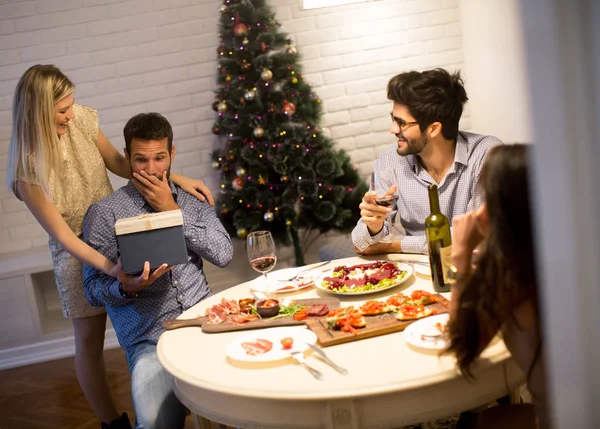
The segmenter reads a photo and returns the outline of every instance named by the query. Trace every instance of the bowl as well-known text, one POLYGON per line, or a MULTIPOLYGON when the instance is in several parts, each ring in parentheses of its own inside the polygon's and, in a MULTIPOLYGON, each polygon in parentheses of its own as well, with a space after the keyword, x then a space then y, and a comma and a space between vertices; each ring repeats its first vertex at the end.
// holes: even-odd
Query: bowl
POLYGON ((280 308, 279 301, 275 299, 267 299, 265 300, 261 300, 256 303, 256 307, 257 311, 262 318, 275 317, 279 312, 280 308))

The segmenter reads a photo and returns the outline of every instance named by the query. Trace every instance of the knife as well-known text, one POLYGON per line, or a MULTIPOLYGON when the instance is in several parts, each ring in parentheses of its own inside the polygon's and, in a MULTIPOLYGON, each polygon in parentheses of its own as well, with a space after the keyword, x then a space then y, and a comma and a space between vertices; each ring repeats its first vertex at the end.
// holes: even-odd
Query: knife
POLYGON ((341 367, 332 361, 325 353, 322 349, 315 345, 308 343, 306 343, 310 348, 320 356, 337 371, 340 373, 345 375, 349 373, 347 369, 341 367))

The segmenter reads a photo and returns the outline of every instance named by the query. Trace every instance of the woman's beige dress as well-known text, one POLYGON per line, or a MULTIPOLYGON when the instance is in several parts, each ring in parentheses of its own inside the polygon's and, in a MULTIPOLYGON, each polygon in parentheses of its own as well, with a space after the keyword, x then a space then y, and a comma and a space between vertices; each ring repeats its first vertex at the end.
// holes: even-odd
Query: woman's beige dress
MULTIPOLYGON (((91 204, 111 194, 113 190, 108 177, 103 159, 97 147, 97 138, 99 129, 97 110, 75 104, 74 109, 75 118, 68 123, 68 132, 59 139, 63 150, 63 163, 61 171, 51 176, 49 182, 52 200, 66 222, 78 237, 82 238, 83 217, 91 204)), ((91 306, 85 296, 83 285, 83 268, 81 262, 69 254, 57 241, 50 237, 49 244, 53 261, 55 278, 59 294, 64 318, 79 318, 97 315, 105 312, 104 308, 91 306)))

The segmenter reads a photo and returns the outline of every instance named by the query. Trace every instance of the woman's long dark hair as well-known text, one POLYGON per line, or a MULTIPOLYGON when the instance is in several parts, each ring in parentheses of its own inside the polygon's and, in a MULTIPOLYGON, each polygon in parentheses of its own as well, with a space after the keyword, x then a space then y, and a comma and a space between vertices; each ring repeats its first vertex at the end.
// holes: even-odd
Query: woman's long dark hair
POLYGON ((487 155, 479 182, 484 191, 490 230, 473 276, 464 287, 456 313, 449 326, 450 342, 449 351, 455 354, 459 368, 463 374, 470 376, 470 365, 490 342, 501 326, 511 315, 516 306, 527 300, 531 300, 537 313, 537 283, 530 206, 528 175, 528 147, 520 144, 495 147, 487 155))

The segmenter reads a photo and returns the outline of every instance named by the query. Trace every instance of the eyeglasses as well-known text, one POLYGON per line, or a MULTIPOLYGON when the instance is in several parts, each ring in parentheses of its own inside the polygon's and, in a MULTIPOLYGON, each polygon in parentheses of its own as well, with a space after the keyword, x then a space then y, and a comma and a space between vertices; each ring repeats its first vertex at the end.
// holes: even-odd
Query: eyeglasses
POLYGON ((414 121, 406 122, 403 120, 393 115, 393 112, 390 112, 391 121, 397 125, 401 131, 405 130, 409 127, 413 125, 418 124, 418 121, 414 121))

